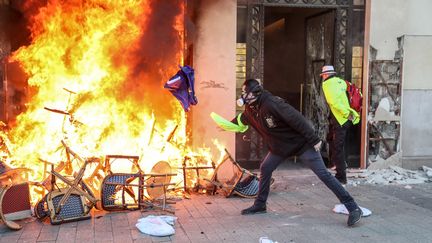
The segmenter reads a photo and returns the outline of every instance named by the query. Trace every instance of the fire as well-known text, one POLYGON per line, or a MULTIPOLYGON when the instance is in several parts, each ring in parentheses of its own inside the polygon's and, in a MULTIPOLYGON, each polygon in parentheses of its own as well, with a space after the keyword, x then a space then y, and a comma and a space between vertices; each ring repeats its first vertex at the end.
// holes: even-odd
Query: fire
MULTIPOLYGON (((186 115, 180 105, 167 91, 163 90, 163 83, 178 70, 178 64, 183 64, 184 18, 184 1, 130 0, 74 0, 68 1, 48 0, 45 6, 38 6, 36 13, 28 16, 32 38, 31 44, 16 51, 10 60, 19 63, 28 76, 29 96, 25 111, 16 118, 9 135, 13 145, 12 152, 12 165, 32 168, 33 174, 31 179, 38 181, 43 180, 43 165, 39 159, 57 163, 64 160, 61 141, 65 141, 70 147, 82 157, 99 157, 110 154, 136 155, 140 157, 139 165, 147 173, 155 163, 162 160, 169 161, 173 168, 180 166, 184 157, 189 156, 193 158, 202 157, 206 162, 211 163, 211 157, 207 148, 200 151, 194 151, 187 146, 186 115)), ((29 10, 40 2, 27 0, 24 9, 29 10)))

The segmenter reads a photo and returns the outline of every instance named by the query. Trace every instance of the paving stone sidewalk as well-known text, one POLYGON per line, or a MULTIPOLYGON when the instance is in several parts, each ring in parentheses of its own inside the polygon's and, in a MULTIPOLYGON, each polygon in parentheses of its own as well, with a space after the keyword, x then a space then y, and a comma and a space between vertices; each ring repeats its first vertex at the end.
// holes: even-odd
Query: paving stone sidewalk
POLYGON ((348 190, 356 199, 361 206, 372 210, 373 215, 363 218, 358 227, 350 228, 346 226, 347 215, 333 213, 332 209, 338 201, 334 195, 307 169, 297 166, 282 167, 274 173, 275 180, 268 202, 268 213, 249 216, 240 216, 240 210, 251 205, 254 200, 235 197, 227 198, 220 195, 192 195, 192 199, 183 199, 175 204, 175 215, 178 219, 175 226, 175 235, 168 237, 153 237, 140 233, 135 226, 138 219, 151 214, 160 214, 160 211, 141 212, 135 211, 109 213, 105 212, 95 212, 91 220, 68 223, 55 226, 33 219, 21 221, 25 228, 18 231, 11 231, 2 224, 0 226, 0 242, 87 242, 118 242, 122 243, 133 242, 259 242, 259 238, 266 236, 274 241, 281 242, 432 242, 432 183, 413 185, 409 189, 402 185, 369 185, 347 186, 348 190))

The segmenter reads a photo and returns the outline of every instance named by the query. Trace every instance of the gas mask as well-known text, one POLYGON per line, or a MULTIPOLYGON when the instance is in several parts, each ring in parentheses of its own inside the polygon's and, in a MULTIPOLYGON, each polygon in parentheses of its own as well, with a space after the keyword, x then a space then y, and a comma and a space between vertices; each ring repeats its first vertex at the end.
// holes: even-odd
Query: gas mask
POLYGON ((245 105, 245 102, 243 98, 241 96, 238 100, 237 98, 236 104, 237 102, 237 106, 241 107, 245 105))
POLYGON ((245 94, 242 94, 240 98, 236 100, 237 105, 240 107, 245 106, 243 105, 248 104, 253 100, 257 98, 254 96, 250 98, 247 98, 247 96, 251 93, 249 92, 245 94))
POLYGON ((239 107, 241 107, 247 104, 249 104, 256 100, 261 93, 262 89, 261 85, 256 85, 248 91, 245 89, 248 89, 244 86, 242 91, 242 95, 241 96, 236 102, 239 107), (253 94, 252 96, 249 94, 253 94))

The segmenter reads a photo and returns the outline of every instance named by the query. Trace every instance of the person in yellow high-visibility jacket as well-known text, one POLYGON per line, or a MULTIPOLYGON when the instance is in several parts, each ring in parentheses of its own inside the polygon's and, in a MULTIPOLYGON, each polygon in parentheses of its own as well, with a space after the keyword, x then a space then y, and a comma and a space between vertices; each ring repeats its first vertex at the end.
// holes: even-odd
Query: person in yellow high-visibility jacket
POLYGON ((330 109, 329 124, 329 141, 330 149, 329 154, 331 163, 333 163, 336 168, 336 173, 335 177, 343 184, 347 184, 346 169, 347 165, 345 161, 345 154, 344 150, 347 131, 351 125, 359 123, 360 119, 360 114, 350 107, 347 95, 346 93, 347 85, 345 81, 337 76, 333 66, 329 65, 322 66, 321 76, 323 80, 322 85, 323 92, 327 103, 330 109))

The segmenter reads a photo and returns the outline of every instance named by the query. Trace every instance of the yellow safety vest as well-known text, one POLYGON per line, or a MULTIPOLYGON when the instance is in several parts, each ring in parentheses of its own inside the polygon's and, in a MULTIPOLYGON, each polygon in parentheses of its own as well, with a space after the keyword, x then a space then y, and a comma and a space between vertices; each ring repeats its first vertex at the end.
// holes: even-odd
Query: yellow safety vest
POLYGON ((332 113, 340 125, 342 125, 347 121, 350 114, 352 114, 354 118, 353 120, 353 124, 359 123, 360 119, 360 115, 355 110, 350 107, 346 92, 347 85, 345 81, 338 77, 334 76, 324 81, 322 84, 323 91, 327 102, 329 106, 332 113))

